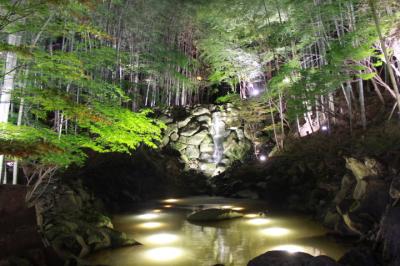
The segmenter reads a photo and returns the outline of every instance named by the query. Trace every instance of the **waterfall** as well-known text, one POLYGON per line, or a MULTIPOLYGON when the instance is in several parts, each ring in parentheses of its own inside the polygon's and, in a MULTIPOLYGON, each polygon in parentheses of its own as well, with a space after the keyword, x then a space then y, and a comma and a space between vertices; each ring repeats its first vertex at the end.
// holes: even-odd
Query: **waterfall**
POLYGON ((220 112, 217 112, 212 115, 212 136, 214 144, 214 146, 213 159, 214 163, 219 164, 223 158, 224 154, 224 149, 223 145, 225 134, 226 134, 225 129, 225 123, 222 121, 220 112))

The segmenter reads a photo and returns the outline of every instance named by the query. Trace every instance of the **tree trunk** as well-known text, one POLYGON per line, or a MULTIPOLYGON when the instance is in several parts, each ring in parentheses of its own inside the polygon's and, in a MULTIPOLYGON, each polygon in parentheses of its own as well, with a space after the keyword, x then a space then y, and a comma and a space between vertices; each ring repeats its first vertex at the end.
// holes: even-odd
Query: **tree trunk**
MULTIPOLYGON (((9 115, 10 109, 11 99, 11 95, 14 88, 14 83, 16 71, 17 63, 17 56, 15 52, 9 52, 7 54, 6 59, 4 80, 0 98, 0 123, 7 123, 9 115)), ((19 46, 21 39, 21 35, 11 34, 8 37, 8 45, 19 46)), ((3 172, 4 162, 4 155, 0 155, 0 181, 3 172)), ((7 183, 6 176, 4 176, 3 185, 7 183)))

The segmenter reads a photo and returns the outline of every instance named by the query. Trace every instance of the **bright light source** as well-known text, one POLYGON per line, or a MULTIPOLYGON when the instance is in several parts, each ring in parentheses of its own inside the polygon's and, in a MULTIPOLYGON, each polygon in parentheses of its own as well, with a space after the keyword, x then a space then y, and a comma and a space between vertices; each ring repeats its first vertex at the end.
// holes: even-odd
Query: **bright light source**
POLYGON ((172 205, 165 205, 162 207, 167 208, 172 208, 174 206, 172 205))
POLYGON ((153 213, 161 213, 163 211, 159 209, 155 209, 154 211, 153 209, 153 213))
POLYGON ((328 130, 328 126, 324 125, 321 127, 322 132, 323 131, 327 131, 328 130))
POLYGON ((282 245, 274 247, 271 249, 270 250, 286 251, 287 252, 293 254, 291 253, 301 252, 309 254, 313 256, 319 256, 324 254, 317 248, 309 246, 305 246, 293 244, 289 244, 287 245, 282 245))
POLYGON ((248 224, 255 225, 264 225, 269 223, 270 221, 269 219, 261 218, 255 218, 253 219, 249 219, 251 220, 247 221, 248 224))
POLYGON ((307 253, 306 250, 306 248, 298 245, 281 245, 276 247, 272 249, 274 250, 285 251, 290 253, 303 252, 307 253))
POLYGON ((140 219, 144 219, 147 220, 154 219, 159 217, 159 215, 154 213, 148 213, 140 215, 136 216, 140 219))
POLYGON ((221 206, 221 209, 231 209, 234 207, 230 205, 224 205, 226 206, 221 206))
POLYGON ((267 156, 265 155, 261 155, 259 158, 260 161, 266 161, 267 160, 267 156))
POLYGON ((182 256, 184 252, 183 251, 182 249, 171 247, 163 247, 161 248, 157 248, 149 250, 146 253, 146 257, 154 261, 162 262, 169 261, 176 259, 182 256))
POLYGON ((246 218, 255 218, 260 216, 257 214, 247 214, 243 216, 246 218))
POLYGON ((251 92, 251 95, 254 96, 258 96, 260 93, 261 92, 257 89, 253 89, 251 92))
POLYGON ((231 209, 235 211, 241 211, 245 209, 242 207, 235 207, 231 209))
POLYGON ((166 203, 175 203, 179 201, 178 199, 167 199, 163 201, 166 203))
POLYGON ((145 229, 152 229, 159 228, 163 226, 163 224, 158 222, 147 222, 145 223, 139 224, 138 227, 145 229))
POLYGON ((163 233, 159 233, 161 234, 156 234, 149 236, 146 240, 152 244, 156 244, 161 245, 170 244, 178 240, 178 236, 173 234, 163 233))
POLYGON ((262 233, 268 236, 277 237, 289 234, 290 232, 291 231, 285 228, 276 227, 272 227, 270 228, 269 228, 261 230, 262 233))

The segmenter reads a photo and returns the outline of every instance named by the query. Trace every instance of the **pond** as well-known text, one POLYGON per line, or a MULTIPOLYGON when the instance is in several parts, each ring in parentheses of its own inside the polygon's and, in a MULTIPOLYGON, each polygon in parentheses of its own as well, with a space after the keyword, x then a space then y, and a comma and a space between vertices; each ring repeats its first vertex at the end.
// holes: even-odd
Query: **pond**
POLYGON ((140 206, 135 207, 137 211, 114 216, 113 222, 116 229, 126 233, 144 245, 103 251, 94 254, 88 259, 93 263, 119 266, 211 266, 219 263, 228 266, 245 266, 249 260, 267 251, 274 250, 285 250, 289 252, 302 251, 315 256, 320 255, 327 255, 335 259, 340 258, 350 246, 337 242, 326 235, 327 230, 307 216, 269 212, 267 203, 261 201, 232 199, 217 197, 193 197, 181 199, 169 199, 156 202, 149 202, 140 206), (243 213, 245 217, 217 222, 199 223, 191 223, 186 220, 187 215, 199 208, 229 208, 243 213), (266 215, 260 216, 263 211, 266 215))

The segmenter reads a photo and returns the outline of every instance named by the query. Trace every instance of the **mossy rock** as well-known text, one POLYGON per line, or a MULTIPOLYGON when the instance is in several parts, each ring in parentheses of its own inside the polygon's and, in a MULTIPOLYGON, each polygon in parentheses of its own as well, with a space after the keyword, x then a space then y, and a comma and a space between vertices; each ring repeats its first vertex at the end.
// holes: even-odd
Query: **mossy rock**
POLYGON ((199 222, 216 221, 225 220, 243 217, 243 214, 227 209, 223 209, 211 208, 212 209, 207 209, 198 211, 191 214, 187 217, 188 220, 194 222, 199 222))

